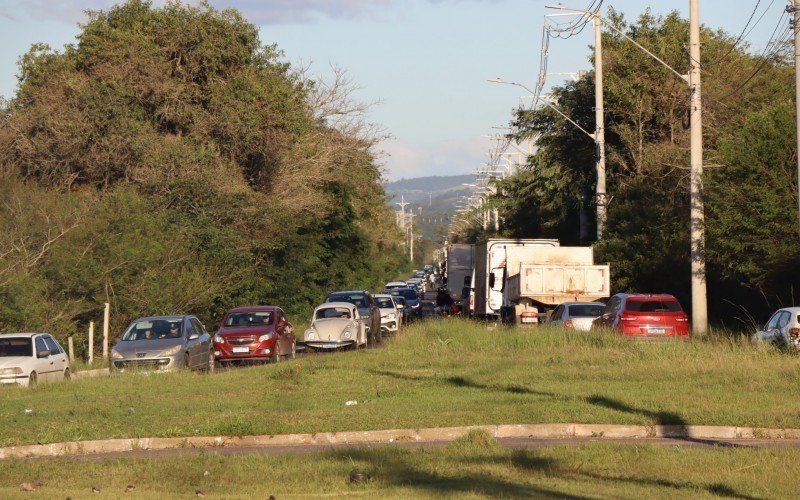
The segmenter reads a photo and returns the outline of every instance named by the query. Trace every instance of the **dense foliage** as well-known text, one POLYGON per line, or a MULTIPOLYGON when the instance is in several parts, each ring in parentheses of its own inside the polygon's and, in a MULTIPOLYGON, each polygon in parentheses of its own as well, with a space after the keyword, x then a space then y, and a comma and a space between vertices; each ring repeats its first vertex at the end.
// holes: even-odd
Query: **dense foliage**
POLYGON ((171 3, 158 8, 143 0, 132 0, 103 12, 91 12, 75 43, 58 52, 38 44, 21 58, 18 93, 1 108, 0 131, 0 329, 51 330, 60 337, 84 331, 87 321, 99 319, 103 302, 111 302, 113 336, 132 318, 148 314, 193 313, 212 323, 230 306, 263 303, 281 304, 297 321, 332 288, 371 288, 408 265, 395 241, 399 241, 372 149, 379 138, 363 121, 362 107, 346 102, 348 81, 316 82, 282 61, 277 47, 260 43, 257 28, 235 11, 171 3))
MULTIPOLYGON (((746 309, 758 318, 776 306, 797 303, 800 286, 800 246, 798 242, 796 159, 792 68, 787 59, 787 48, 779 44, 755 57, 726 33, 702 30, 706 224, 706 250, 711 314, 727 323, 746 309)), ((689 167, 688 95, 685 83, 610 29, 603 36, 605 115, 609 204, 606 230, 602 241, 594 242, 598 259, 611 262, 615 291, 672 292, 688 307, 690 286, 688 173, 689 167)), ((595 240, 595 146, 591 139, 547 107, 519 110, 513 120, 521 136, 535 137, 538 150, 521 173, 503 182, 493 203, 501 209, 503 235, 517 237, 558 237, 566 244, 589 244, 595 240)), ((630 24, 611 9, 608 17, 621 29, 681 73, 688 72, 688 23, 676 13, 657 18, 647 12, 630 24)), ((554 88, 553 95, 561 109, 586 130, 595 130, 593 72, 578 81, 554 88)), ((486 236, 472 227, 471 239, 486 236)))

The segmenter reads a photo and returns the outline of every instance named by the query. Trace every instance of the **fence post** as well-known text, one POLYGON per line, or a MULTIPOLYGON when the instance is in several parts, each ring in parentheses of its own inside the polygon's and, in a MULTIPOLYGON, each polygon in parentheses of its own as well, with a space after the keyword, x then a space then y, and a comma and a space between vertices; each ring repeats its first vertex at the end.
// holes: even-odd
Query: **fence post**
POLYGON ((74 363, 74 352, 73 341, 73 337, 70 335, 67 340, 68 344, 68 352, 70 363, 74 363))
POLYGON ((91 365, 93 360, 94 348, 94 322, 90 321, 88 337, 88 364, 91 365))
POLYGON ((103 326, 103 349, 102 354, 104 360, 108 358, 109 329, 110 313, 110 305, 107 301, 105 304, 103 326))

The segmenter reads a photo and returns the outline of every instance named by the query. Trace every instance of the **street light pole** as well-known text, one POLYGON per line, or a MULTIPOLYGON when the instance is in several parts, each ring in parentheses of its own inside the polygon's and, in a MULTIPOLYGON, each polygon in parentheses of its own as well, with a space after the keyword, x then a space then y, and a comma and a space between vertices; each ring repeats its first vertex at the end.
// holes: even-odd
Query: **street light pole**
MULTIPOLYGON (((800 70, 800 37, 797 36, 797 30, 800 29, 800 0, 792 0, 792 4, 790 8, 793 13, 793 18, 792 29, 794 33, 795 53, 795 68, 796 100, 796 116, 797 150, 797 167, 798 189, 798 221, 800 224, 800 70)), ((798 234, 800 236, 800 227, 798 234)))
POLYGON ((690 0, 690 92, 691 96, 690 109, 691 136, 690 201, 691 253, 692 326, 694 335, 704 336, 708 327, 707 308, 707 295, 704 247, 705 242, 703 184, 702 104, 701 95, 700 36, 698 0, 690 0))
POLYGON ((603 68, 602 57, 602 22, 597 14, 593 19, 595 34, 595 116, 596 122, 595 137, 597 149, 596 156, 596 174, 597 178, 596 187, 596 194, 597 240, 602 239, 606 218, 606 166, 604 120, 603 68))

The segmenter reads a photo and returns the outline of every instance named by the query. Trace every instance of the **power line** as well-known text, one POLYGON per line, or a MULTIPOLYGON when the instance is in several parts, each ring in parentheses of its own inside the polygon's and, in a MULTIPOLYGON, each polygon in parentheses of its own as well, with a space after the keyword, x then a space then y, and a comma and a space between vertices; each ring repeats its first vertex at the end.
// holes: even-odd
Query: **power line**
MULTIPOLYGON (((716 60, 706 65, 710 67, 718 64, 724 60, 735 50, 738 45, 744 38, 746 32, 756 13, 761 2, 761 0, 757 0, 756 4, 747 22, 742 30, 727 52, 716 60)), ((753 27, 754 29, 775 1, 772 0, 753 27)))

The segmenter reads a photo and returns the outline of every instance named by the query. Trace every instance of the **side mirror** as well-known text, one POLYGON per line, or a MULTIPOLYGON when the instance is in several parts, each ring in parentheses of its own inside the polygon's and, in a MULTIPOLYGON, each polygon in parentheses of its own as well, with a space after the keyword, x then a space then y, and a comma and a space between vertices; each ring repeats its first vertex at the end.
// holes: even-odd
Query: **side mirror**
POLYGON ((46 358, 50 356, 52 351, 45 349, 43 350, 38 351, 37 356, 39 358, 46 358))

